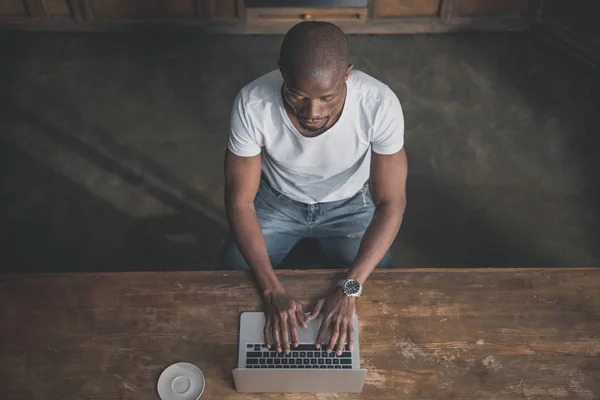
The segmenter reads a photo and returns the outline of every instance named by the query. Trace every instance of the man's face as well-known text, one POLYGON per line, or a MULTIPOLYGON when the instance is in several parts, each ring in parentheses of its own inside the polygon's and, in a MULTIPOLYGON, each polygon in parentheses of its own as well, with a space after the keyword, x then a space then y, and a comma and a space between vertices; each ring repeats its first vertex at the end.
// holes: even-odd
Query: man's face
POLYGON ((335 72, 317 77, 290 77, 283 73, 284 80, 283 91, 284 98, 287 104, 292 110, 301 126, 308 131, 316 132, 325 128, 333 115, 335 115, 343 106, 345 98, 345 82, 350 72, 351 68, 350 66, 347 71, 335 72))

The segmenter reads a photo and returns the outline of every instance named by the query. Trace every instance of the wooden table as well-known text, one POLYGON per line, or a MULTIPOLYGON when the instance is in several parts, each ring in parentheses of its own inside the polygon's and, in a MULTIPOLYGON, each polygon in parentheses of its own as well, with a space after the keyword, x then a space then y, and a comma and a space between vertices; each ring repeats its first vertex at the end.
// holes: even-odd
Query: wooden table
MULTIPOLYGON (((452 399, 600 399, 600 269, 474 269, 470 270, 394 270, 373 272, 358 303, 363 367, 369 370, 362 394, 314 395, 244 395, 234 391, 231 371, 236 367, 239 313, 260 308, 260 301, 249 274, 242 272, 134 273, 0 276, 0 398, 24 400, 113 399, 157 399, 156 382, 161 371, 171 363, 184 360, 198 365, 207 377, 206 389, 202 399, 452 399)), ((307 304, 331 289, 340 272, 322 271, 285 271, 278 274, 288 292, 307 304)))

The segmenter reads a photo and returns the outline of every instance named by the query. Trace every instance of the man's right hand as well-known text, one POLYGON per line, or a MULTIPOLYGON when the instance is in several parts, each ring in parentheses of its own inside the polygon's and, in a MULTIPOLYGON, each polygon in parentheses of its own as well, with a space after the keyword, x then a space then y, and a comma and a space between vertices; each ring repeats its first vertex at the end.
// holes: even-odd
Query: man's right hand
POLYGON ((287 294, 282 290, 267 292, 264 296, 266 321, 264 331, 265 344, 269 350, 273 344, 278 352, 282 352, 282 349, 287 355, 290 351, 290 335, 292 346, 297 347, 299 343, 297 326, 299 324, 306 328, 307 326, 303 310, 302 304, 287 294))

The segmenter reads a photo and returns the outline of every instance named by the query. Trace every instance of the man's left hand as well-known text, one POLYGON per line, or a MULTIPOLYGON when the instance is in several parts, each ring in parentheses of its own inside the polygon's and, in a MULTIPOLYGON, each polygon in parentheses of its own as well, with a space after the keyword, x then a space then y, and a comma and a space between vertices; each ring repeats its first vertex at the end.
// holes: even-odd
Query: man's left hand
POLYGON ((341 355, 343 351, 346 341, 350 350, 353 350, 354 336, 353 319, 355 312, 355 305, 356 297, 350 297, 345 295, 340 287, 337 287, 330 295, 319 300, 311 314, 307 318, 307 320, 314 320, 322 311, 323 315, 322 321, 316 342, 317 349, 325 342, 328 332, 331 332, 326 351, 330 353, 335 347, 337 355, 341 355))

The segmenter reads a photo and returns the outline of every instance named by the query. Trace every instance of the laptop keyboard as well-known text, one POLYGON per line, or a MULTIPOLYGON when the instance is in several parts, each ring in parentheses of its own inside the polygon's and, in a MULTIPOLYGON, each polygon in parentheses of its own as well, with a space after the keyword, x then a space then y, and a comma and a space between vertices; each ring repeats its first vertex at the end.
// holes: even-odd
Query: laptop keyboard
POLYGON ((277 353, 273 346, 270 351, 264 344, 246 344, 246 368, 263 368, 286 369, 351 369, 352 365, 352 353, 346 344, 340 357, 333 351, 327 354, 325 350, 327 345, 323 344, 320 349, 316 349, 314 344, 299 344, 297 348, 291 347, 290 354, 281 353, 277 353))

